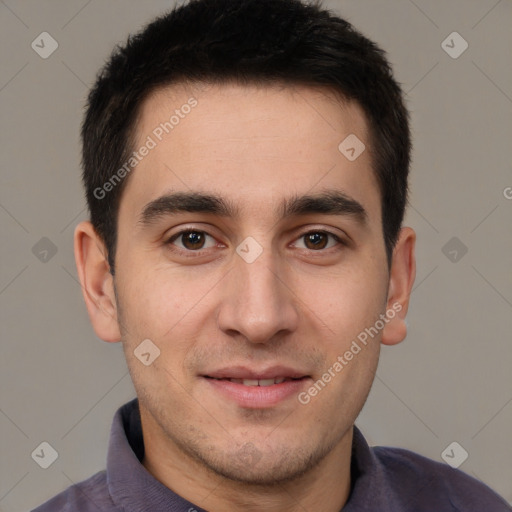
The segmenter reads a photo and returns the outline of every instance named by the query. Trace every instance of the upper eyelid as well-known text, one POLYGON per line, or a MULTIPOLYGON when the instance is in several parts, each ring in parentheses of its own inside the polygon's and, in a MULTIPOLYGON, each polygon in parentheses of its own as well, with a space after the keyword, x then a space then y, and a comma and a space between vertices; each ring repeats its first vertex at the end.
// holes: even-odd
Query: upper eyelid
POLYGON ((171 235, 165 237, 166 240, 169 241, 178 237, 186 233, 194 232, 203 233, 213 238, 217 237, 204 229, 189 227, 191 228, 183 228, 176 232, 171 235))

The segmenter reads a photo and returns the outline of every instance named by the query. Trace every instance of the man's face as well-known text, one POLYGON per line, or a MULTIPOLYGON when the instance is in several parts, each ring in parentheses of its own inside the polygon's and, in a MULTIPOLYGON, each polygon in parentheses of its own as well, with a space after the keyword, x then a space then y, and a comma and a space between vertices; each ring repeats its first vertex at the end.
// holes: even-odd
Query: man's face
POLYGON ((123 193, 119 213, 115 281, 119 322, 127 361, 139 399, 146 438, 163 441, 170 450, 180 451, 220 475, 249 482, 274 482, 290 478, 311 467, 343 442, 368 395, 378 359, 380 331, 349 360, 343 357, 359 334, 373 325, 387 309, 388 271, 381 224, 380 194, 371 166, 367 126, 361 109, 355 103, 342 104, 326 92, 305 88, 223 86, 199 90, 175 86, 158 92, 145 101, 137 126, 136 150, 152 139, 155 145, 135 168, 123 193), (203 211, 190 203, 184 212, 164 200, 150 204, 161 197, 177 193, 216 196, 225 201, 227 211, 212 212, 212 202, 202 201, 203 211), (337 147, 352 133, 366 144, 366 150, 352 162, 337 147), (146 367, 133 352, 147 338, 161 351, 159 357, 146 367), (302 196, 312 196, 320 201, 301 202, 301 208, 283 208, 302 196), (179 120, 167 134, 161 127, 178 110, 179 120), (326 194, 340 194, 342 201, 326 202, 326 194), (308 391, 318 380, 317 393, 308 391), (339 371, 339 355, 346 362, 339 371), (331 367, 331 380, 324 377, 331 367))

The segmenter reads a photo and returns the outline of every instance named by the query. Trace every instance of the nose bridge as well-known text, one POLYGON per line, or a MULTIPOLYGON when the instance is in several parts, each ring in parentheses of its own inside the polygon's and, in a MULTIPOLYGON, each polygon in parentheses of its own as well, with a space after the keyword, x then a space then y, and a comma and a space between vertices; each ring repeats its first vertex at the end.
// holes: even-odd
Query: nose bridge
POLYGON ((281 295, 280 284, 278 273, 275 268, 274 259, 268 250, 265 255, 262 254, 259 259, 249 264, 245 262, 239 262, 238 277, 241 283, 240 290, 240 297, 247 306, 253 308, 254 313, 263 306, 268 306, 268 311, 275 309, 279 302, 276 296, 281 295))
MULTIPOLYGON (((284 279, 279 274, 279 268, 270 249, 265 249, 253 260, 244 257, 243 252, 235 258, 233 271, 229 273, 229 280, 223 302, 220 306, 219 319, 219 327, 225 331, 236 331, 240 333, 249 341, 255 343, 263 343, 270 342, 277 333, 284 330, 294 330, 297 320, 297 315, 290 290, 283 283, 284 279)), ((240 249, 249 248, 242 244, 240 249)))

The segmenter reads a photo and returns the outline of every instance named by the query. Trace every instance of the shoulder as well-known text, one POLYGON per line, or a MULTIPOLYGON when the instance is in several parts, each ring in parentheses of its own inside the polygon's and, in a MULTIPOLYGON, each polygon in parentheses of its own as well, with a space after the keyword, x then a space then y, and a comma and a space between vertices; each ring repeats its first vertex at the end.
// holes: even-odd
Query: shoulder
POLYGON ((107 484, 106 471, 102 471, 81 482, 74 484, 35 509, 31 512, 96 512, 100 511, 111 512, 117 511, 110 497, 107 484))
POLYGON ((432 505, 438 510, 447 510, 455 512, 480 512, 484 510, 488 512, 506 512, 512 510, 506 502, 487 486, 478 480, 457 469, 452 468, 447 464, 435 461, 405 449, 384 447, 374 447, 372 451, 384 469, 386 481, 389 487, 415 510, 431 510, 432 505))

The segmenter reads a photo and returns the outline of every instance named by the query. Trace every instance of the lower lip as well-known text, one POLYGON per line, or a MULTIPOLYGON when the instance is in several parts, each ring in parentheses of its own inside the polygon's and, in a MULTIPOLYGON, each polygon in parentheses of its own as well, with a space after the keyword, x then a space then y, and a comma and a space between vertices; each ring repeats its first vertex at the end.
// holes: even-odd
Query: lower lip
POLYGON ((268 386, 248 386, 232 382, 228 380, 222 380, 211 378, 203 377, 213 388, 217 392, 236 402, 239 406, 247 408, 266 408, 274 406, 286 399, 292 396, 297 396, 310 379, 308 378, 286 381, 268 386))

